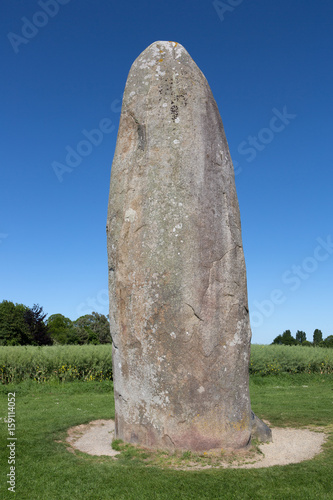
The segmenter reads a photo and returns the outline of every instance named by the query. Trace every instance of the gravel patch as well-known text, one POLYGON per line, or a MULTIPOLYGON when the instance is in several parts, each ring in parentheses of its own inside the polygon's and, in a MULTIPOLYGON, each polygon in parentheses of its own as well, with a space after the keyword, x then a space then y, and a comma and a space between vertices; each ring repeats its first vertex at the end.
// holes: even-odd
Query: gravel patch
POLYGON ((91 455, 102 456, 115 456, 120 453, 112 449, 111 444, 114 437, 114 429, 115 425, 113 420, 96 420, 85 425, 81 425, 73 427, 68 430, 68 436, 66 440, 73 448, 91 455))
MULTIPOLYGON (((259 448, 262 454, 258 454, 246 463, 225 463, 222 458, 220 467, 237 468, 262 468, 277 465, 284 465, 301 462, 305 460, 310 460, 322 451, 322 446, 326 440, 326 433, 307 429, 279 428, 272 428, 273 442, 261 444, 259 448)), ((115 457, 119 452, 112 449, 111 443, 114 438, 114 420, 97 420, 85 425, 79 425, 68 430, 68 436, 66 440, 72 448, 91 455, 115 457)), ((199 467, 202 468, 209 468, 210 466, 199 467)))
POLYGON ((237 466, 239 468, 259 468, 268 467, 276 465, 284 465, 301 462, 305 460, 309 460, 313 458, 322 451, 322 446, 326 440, 326 435, 322 432, 313 431, 308 429, 278 428, 272 428, 272 432, 273 442, 259 445, 259 449, 264 454, 257 457, 254 463, 244 464, 237 466))

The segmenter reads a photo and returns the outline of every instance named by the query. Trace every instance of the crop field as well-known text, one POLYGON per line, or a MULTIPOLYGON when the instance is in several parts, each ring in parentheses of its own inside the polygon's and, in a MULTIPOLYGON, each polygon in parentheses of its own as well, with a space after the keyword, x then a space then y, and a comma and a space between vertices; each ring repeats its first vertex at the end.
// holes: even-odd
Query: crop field
POLYGON ((250 374, 259 374, 263 376, 268 375, 275 375, 283 373, 289 373, 291 374, 302 373, 333 374, 333 349, 318 347, 287 346, 281 345, 261 345, 253 344, 251 348, 250 374))
MULTIPOLYGON (((14 383, 29 379, 41 383, 47 381, 57 381, 64 382, 77 380, 90 381, 112 380, 111 344, 104 345, 88 345, 78 346, 74 345, 37 347, 27 346, 0 347, 0 383, 14 383)), ((333 349, 295 346, 261 345, 252 345, 251 350, 250 374, 271 375, 277 375, 283 373, 304 373, 333 374, 333 349)))
POLYGON ((66 382, 78 380, 83 381, 91 381, 112 380, 112 372, 111 345, 84 345, 48 346, 42 347, 28 346, 0 347, 0 383, 9 383, 20 382, 24 380, 33 380, 40 383, 47 381, 53 381, 66 382))

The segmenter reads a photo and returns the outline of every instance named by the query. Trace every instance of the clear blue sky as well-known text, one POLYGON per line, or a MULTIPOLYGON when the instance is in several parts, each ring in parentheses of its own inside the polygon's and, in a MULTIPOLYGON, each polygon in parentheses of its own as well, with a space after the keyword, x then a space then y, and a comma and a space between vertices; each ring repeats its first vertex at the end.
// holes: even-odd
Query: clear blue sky
POLYGON ((184 46, 207 77, 220 110, 236 172, 236 183, 241 213, 244 249, 248 276, 248 290, 254 343, 268 343, 285 330, 304 330, 311 341, 314 328, 321 328, 325 337, 333 333, 332 296, 333 252, 332 199, 333 171, 332 167, 333 3, 329 0, 228 0, 221 2, 190 0, 131 1, 116 2, 105 0, 2 0, 0 5, 1 105, 0 298, 31 306, 38 302, 49 315, 59 312, 72 319, 95 310, 107 315, 107 260, 105 231, 110 174, 120 114, 119 104, 132 61, 155 40, 174 40, 184 46), (57 176, 53 167, 60 164, 69 170, 57 176), (85 142, 91 130, 102 127, 102 131, 85 142))

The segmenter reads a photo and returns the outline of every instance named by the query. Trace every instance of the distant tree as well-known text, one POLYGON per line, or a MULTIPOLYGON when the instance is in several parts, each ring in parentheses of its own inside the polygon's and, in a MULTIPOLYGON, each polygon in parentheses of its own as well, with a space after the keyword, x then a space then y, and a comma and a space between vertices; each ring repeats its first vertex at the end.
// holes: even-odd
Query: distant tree
POLYGON ((313 343, 315 346, 319 344, 323 339, 323 335, 321 331, 322 330, 316 329, 315 330, 313 334, 313 343))
POLYGON ((93 324, 92 328, 96 333, 98 335, 98 339, 101 344, 104 344, 111 343, 110 326, 110 324, 107 316, 100 314, 96 312, 93 312, 92 315, 94 319, 93 320, 93 324))
POLYGON ((85 343, 102 344, 111 342, 110 327, 108 319, 105 315, 100 314, 96 312, 91 313, 80 317, 73 323, 78 337, 81 344, 85 343))
POLYGON ((36 303, 32 308, 27 309, 24 314, 24 319, 28 326, 32 340, 32 345, 52 345, 52 340, 49 333, 48 328, 44 321, 47 315, 43 313, 43 308, 36 303))
POLYGON ((282 335, 280 335, 274 339, 272 344, 292 345, 295 345, 299 342, 296 342, 296 339, 291 335, 291 331, 289 330, 285 330, 282 335))
POLYGON ((49 317, 47 321, 48 330, 51 337, 56 344, 75 344, 79 343, 79 338, 76 331, 72 321, 68 318, 60 314, 54 314, 49 317))
POLYGON ((299 331, 299 329, 296 333, 296 341, 301 344, 305 341, 306 341, 306 333, 303 331, 299 331))
POLYGON ((302 342, 302 346, 305 346, 312 347, 312 343, 310 341, 306 340, 302 342))
POLYGON ((29 328, 25 320, 25 314, 28 309, 28 307, 22 304, 15 304, 10 301, 5 300, 0 303, 0 345, 31 345, 32 339, 29 328))
POLYGON ((333 335, 328 336, 323 342, 325 348, 326 347, 333 348, 333 335))
POLYGON ((43 308, 36 304, 31 308, 21 304, 15 304, 12 302, 4 300, 0 305, 0 345, 52 345, 53 341, 59 344, 89 344, 87 343, 100 344, 111 343, 110 327, 108 319, 105 315, 100 314, 96 312, 81 317, 73 322, 68 318, 60 314, 51 315, 46 321, 47 314, 43 314, 43 308))
POLYGON ((282 335, 282 341, 284 345, 296 345, 297 343, 295 338, 291 335, 291 331, 290 330, 286 330, 282 335))
POLYGON ((282 335, 278 335, 277 338, 276 336, 272 343, 272 345, 276 344, 278 345, 282 345, 283 341, 282 343, 282 335))

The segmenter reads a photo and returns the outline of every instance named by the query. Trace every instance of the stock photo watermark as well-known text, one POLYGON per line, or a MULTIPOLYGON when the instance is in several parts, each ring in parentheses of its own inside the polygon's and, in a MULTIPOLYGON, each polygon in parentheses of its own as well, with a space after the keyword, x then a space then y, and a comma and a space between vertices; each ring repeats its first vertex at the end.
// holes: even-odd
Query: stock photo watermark
MULTIPOLYGON (((269 297, 260 301, 254 300, 251 309, 250 318, 252 327, 260 327, 264 322, 264 320, 272 316, 277 307, 285 303, 288 297, 286 293, 298 291, 304 281, 308 280, 313 273, 315 273, 322 263, 328 260, 333 253, 333 243, 332 236, 328 235, 325 240, 319 236, 316 240, 317 244, 311 255, 304 258, 300 264, 294 264, 281 275, 281 281, 285 288, 275 288, 270 292, 269 297)), ((95 297, 88 297, 85 301, 80 303, 76 309, 79 316, 99 311, 108 314, 109 302, 108 289, 101 289, 95 297)))
MULTIPOLYGON (((63 177, 65 173, 70 173, 81 164, 84 158, 89 156, 93 152, 94 148, 98 147, 103 141, 105 134, 110 134, 115 130, 115 126, 110 118, 104 118, 99 121, 98 127, 90 130, 84 129, 80 133, 85 137, 78 142, 74 148, 68 144, 65 148, 66 154, 65 159, 63 163, 54 160, 51 165, 55 174, 60 182, 63 182, 63 177)), ((115 99, 111 104, 110 108, 112 112, 119 113, 121 109, 121 99, 115 99)))
POLYGON ((107 289, 101 289, 95 297, 89 297, 83 302, 79 304, 76 310, 78 315, 81 316, 88 314, 92 312, 98 312, 102 315, 101 310, 107 315, 109 311, 109 297, 107 289))
POLYGON ((213 0, 213 5, 219 17, 220 21, 224 21, 226 12, 227 13, 229 13, 234 11, 236 7, 243 3, 244 0, 227 0, 223 2, 219 0, 213 0))
POLYGON ((61 6, 68 4, 71 0, 38 0, 38 5, 42 10, 36 11, 30 19, 24 16, 20 19, 23 23, 21 29, 21 33, 19 34, 12 32, 7 33, 7 37, 16 55, 19 51, 19 48, 22 44, 25 45, 29 43, 32 39, 36 37, 40 29, 45 27, 48 23, 50 19, 55 17, 58 13, 61 6))
MULTIPOLYGON (((311 255, 304 258, 300 264, 294 264, 282 274, 281 279, 282 283, 287 287, 287 291, 294 292, 299 289, 304 281, 308 280, 313 273, 318 269, 321 263, 327 261, 333 253, 333 242, 330 234, 325 240, 319 236, 316 240, 318 244, 311 255)), ((250 314, 251 325, 254 327, 262 326, 265 319, 272 316, 277 306, 282 305, 287 299, 286 291, 279 288, 271 290, 269 297, 260 302, 256 300, 253 303, 254 308, 250 314)))
POLYGON ((7 423, 8 434, 7 439, 7 455, 8 471, 6 476, 7 480, 7 489, 13 493, 15 493, 16 483, 16 444, 17 440, 16 435, 16 397, 15 393, 9 393, 7 398, 8 402, 7 423))
MULTIPOLYGON (((269 121, 268 126, 261 128, 255 136, 249 135, 246 140, 243 140, 238 146, 237 150, 240 155, 246 156, 245 160, 249 163, 253 162, 259 153, 263 151, 274 139, 277 135, 284 131, 293 119, 294 121, 297 116, 298 115, 289 113, 285 104, 280 112, 277 108, 272 108, 272 116, 269 121)), ((236 176, 243 171, 238 161, 233 161, 235 174, 236 176)))

